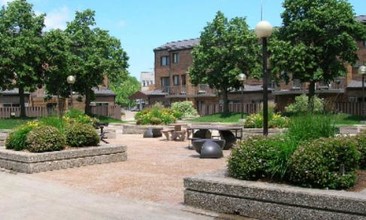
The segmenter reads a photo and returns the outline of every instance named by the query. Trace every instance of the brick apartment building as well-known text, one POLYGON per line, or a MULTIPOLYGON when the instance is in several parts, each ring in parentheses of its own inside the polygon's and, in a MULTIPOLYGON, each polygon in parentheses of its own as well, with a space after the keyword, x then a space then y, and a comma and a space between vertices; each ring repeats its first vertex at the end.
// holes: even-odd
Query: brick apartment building
MULTIPOLYGON (((219 94, 216 90, 210 89, 208 85, 202 84, 197 86, 193 86, 190 81, 188 70, 192 62, 191 50, 199 43, 199 39, 190 39, 172 42, 169 42, 154 49, 155 58, 154 62, 155 82, 155 89, 143 92, 139 97, 146 99, 148 104, 151 105, 158 101, 168 106, 174 102, 188 100, 193 102, 199 111, 209 105, 221 103, 219 94)), ((358 67, 362 64, 366 64, 366 41, 358 42, 359 49, 357 52, 359 60, 355 65, 347 67, 347 76, 336 78, 333 82, 327 83, 320 82, 316 84, 316 93, 319 97, 324 98, 331 103, 338 102, 361 102, 362 98, 361 81, 362 77, 357 74, 358 67)), ((307 93, 309 86, 305 83, 301 83, 298 79, 294 79, 286 85, 283 81, 278 86, 271 82, 269 83, 269 102, 275 102, 278 110, 283 110, 285 106, 293 102, 296 96, 307 93)), ((263 95, 262 83, 261 80, 247 79, 244 84, 244 90, 240 90, 232 91, 229 95, 229 103, 261 103, 263 95)), ((361 22, 366 24, 366 16, 362 15, 356 18, 361 22)))

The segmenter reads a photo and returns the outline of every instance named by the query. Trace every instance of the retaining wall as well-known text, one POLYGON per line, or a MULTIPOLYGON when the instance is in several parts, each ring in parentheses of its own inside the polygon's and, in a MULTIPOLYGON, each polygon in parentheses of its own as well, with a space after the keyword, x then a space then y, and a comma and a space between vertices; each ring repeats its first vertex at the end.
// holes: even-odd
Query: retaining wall
POLYGON ((366 219, 366 192, 351 192, 331 190, 310 189, 297 187, 281 184, 276 184, 252 181, 245 181, 233 179, 225 176, 225 170, 217 173, 198 176, 184 179, 184 185, 185 189, 184 196, 184 204, 203 209, 229 214, 234 214, 253 218, 264 219, 330 219, 337 219, 342 220, 353 219, 366 219))
POLYGON ((127 146, 107 145, 103 145, 101 146, 78 148, 60 151, 37 153, 33 153, 22 151, 18 151, 8 150, 3 147, 0 148, 0 167, 18 172, 27 173, 33 173, 77 167, 82 166, 97 164, 116 162, 127 160, 127 146))

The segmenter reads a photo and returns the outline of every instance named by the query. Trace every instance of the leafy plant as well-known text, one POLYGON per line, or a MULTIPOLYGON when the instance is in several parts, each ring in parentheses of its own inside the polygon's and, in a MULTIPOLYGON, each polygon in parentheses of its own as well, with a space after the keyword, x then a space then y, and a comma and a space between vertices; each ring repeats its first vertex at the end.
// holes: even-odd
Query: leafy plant
POLYGON ((92 125, 94 126, 99 120, 95 118, 93 118, 87 115, 83 112, 77 109, 70 109, 64 114, 63 119, 68 123, 79 123, 92 125))
MULTIPOLYGON (((288 126, 289 120, 288 118, 277 113, 274 113, 270 111, 268 117, 269 119, 268 124, 270 128, 283 128, 288 126)), ((244 127, 251 128, 259 128, 263 127, 263 113, 254 113, 256 114, 252 114, 246 117, 244 125, 244 127)))
POLYGON ((149 124, 155 125, 158 124, 168 124, 173 123, 177 120, 178 114, 177 112, 168 108, 165 108, 159 105, 154 105, 154 106, 150 108, 146 108, 140 112, 136 113, 135 118, 137 122, 135 123, 144 125, 149 124))
POLYGON ((333 137, 336 133, 336 128, 334 118, 330 115, 320 114, 316 115, 310 114, 306 114, 304 115, 300 115, 295 117, 291 117, 287 133, 291 137, 299 142, 304 141, 311 140, 323 137, 333 137))
POLYGON ((180 114, 177 118, 181 119, 182 118, 193 117, 197 117, 198 115, 198 113, 196 109, 195 109, 192 101, 184 101, 180 102, 174 102, 171 107, 172 110, 179 113, 180 114))
POLYGON ((341 189, 345 189, 354 185, 356 181, 356 169, 358 165, 360 157, 360 152, 357 150, 355 141, 349 137, 338 137, 334 138, 322 138, 303 143, 293 154, 289 161, 289 172, 290 170, 289 180, 294 183, 301 186, 322 188, 341 189))
POLYGON ((27 148, 30 152, 37 152, 56 151, 64 149, 65 145, 65 137, 57 128, 50 126, 41 125, 37 127, 36 127, 31 130, 27 136, 26 142, 27 148))
MULTIPOLYGON (((295 114, 300 113, 304 113, 308 112, 309 108, 308 106, 309 102, 308 101, 308 96, 305 94, 301 94, 303 95, 297 96, 295 98, 295 102, 285 107, 285 112, 289 113, 293 113, 295 114)), ((314 113, 320 113, 324 111, 324 100, 318 97, 319 96, 314 96, 313 98, 314 103, 313 110, 314 113)))
POLYGON ((100 140, 98 133, 96 131, 93 126, 86 124, 76 123, 74 123, 67 127, 65 134, 66 138, 67 145, 74 147, 95 146, 99 144, 100 140))
POLYGON ((229 175, 235 178, 249 180, 256 180, 261 178, 282 179, 284 178, 287 170, 287 161, 296 147, 295 143, 287 137, 283 135, 277 135, 269 137, 261 136, 254 136, 238 143, 236 147, 232 149, 232 151, 228 161, 228 167, 229 175))
POLYGON ((360 161, 359 165, 361 169, 366 169, 366 130, 364 130, 360 132, 360 133, 356 135, 355 140, 356 138, 357 148, 361 155, 360 160, 360 161))
POLYGON ((5 142, 5 146, 7 149, 11 149, 19 151, 27 148, 27 141, 26 143, 28 133, 34 128, 40 125, 38 123, 34 121, 30 121, 25 124, 18 127, 13 131, 9 134, 5 142))

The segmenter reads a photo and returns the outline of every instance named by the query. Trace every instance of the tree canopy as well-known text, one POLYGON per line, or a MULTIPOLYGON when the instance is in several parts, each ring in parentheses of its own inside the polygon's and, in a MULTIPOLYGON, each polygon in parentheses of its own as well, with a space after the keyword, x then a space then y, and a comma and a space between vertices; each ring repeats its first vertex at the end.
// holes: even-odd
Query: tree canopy
POLYGON ((236 17, 230 20, 225 17, 223 13, 219 11, 212 22, 208 24, 201 33, 199 45, 194 48, 192 52, 193 59, 193 63, 189 71, 190 77, 192 84, 197 85, 203 83, 208 84, 211 88, 215 88, 222 93, 224 104, 224 112, 228 113, 228 101, 227 94, 231 88, 238 88, 241 84, 236 77, 241 73, 248 75, 257 76, 260 72, 260 66, 258 61, 259 55, 259 44, 254 32, 250 31, 246 22, 245 18, 236 17))
POLYGON ((25 118, 25 94, 24 96, 25 89, 33 90, 38 86, 42 85, 42 81, 44 70, 42 66, 44 56, 44 52, 42 34, 42 30, 44 26, 44 19, 45 15, 43 14, 37 16, 32 9, 32 5, 25 0, 15 0, 8 3, 7 7, 3 7, 0 12, 0 37, 1 41, 0 52, 0 75, 1 81, 0 81, 2 89, 19 88, 20 105, 21 109, 20 116, 25 118))
MULTIPOLYGON (((356 40, 366 39, 366 33, 364 25, 357 21, 351 5, 345 0, 285 0, 283 4, 284 11, 281 15, 283 22, 283 26, 279 28, 277 35, 279 41, 272 41, 270 45, 271 57, 271 63, 273 67, 273 73, 278 73, 282 72, 291 75, 292 79, 298 79, 302 82, 309 82, 309 102, 315 94, 315 83, 320 81, 329 82, 340 76, 344 75, 346 71, 345 66, 348 62, 352 64, 358 59, 356 54, 357 48, 356 40)), ((311 110, 312 105, 309 105, 311 110)))
POLYGON ((124 79, 127 77, 128 57, 121 47, 120 41, 108 34, 108 32, 99 28, 93 28, 96 24, 94 17, 95 16, 95 12, 91 10, 86 10, 82 12, 77 12, 74 20, 67 24, 66 32, 69 36, 71 40, 71 50, 73 58, 70 67, 70 73, 76 77, 76 81, 72 88, 81 95, 85 95, 85 112, 90 115, 90 103, 94 98, 94 93, 92 88, 96 87, 102 83, 106 76, 108 76, 108 80, 113 81, 124 79))
POLYGON ((116 93, 116 103, 117 103, 122 106, 129 107, 136 105, 134 100, 130 100, 129 97, 130 96, 140 90, 141 86, 139 81, 134 77, 132 76, 128 76, 126 80, 121 80, 116 82, 112 82, 110 87, 112 91, 116 93))

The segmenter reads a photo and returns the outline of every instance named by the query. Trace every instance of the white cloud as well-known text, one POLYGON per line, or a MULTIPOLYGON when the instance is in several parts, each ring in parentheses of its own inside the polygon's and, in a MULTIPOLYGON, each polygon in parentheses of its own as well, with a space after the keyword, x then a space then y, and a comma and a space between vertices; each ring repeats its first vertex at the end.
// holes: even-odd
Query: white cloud
POLYGON ((48 12, 45 19, 45 25, 47 30, 54 29, 65 29, 66 27, 66 22, 70 20, 70 12, 69 8, 65 7, 64 7, 48 12))

